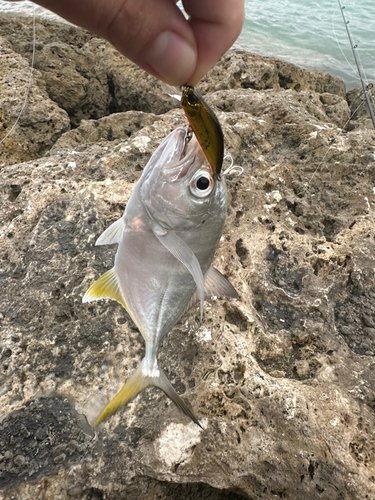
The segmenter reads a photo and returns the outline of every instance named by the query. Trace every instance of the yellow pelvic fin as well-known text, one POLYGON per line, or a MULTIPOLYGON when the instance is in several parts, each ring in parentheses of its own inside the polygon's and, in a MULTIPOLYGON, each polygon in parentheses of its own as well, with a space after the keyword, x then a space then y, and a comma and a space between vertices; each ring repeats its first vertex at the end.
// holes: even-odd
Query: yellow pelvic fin
POLYGON ((147 342, 150 341, 148 337, 138 326, 138 324, 126 305, 125 301, 123 297, 115 269, 114 268, 102 275, 86 292, 82 300, 83 303, 91 302, 96 300, 105 299, 111 299, 117 301, 122 305, 134 322, 147 342))
POLYGON ((122 406, 126 405, 140 392, 145 388, 150 385, 154 385, 153 380, 149 377, 145 377, 142 373, 141 368, 138 368, 122 388, 110 402, 103 411, 97 421, 96 426, 115 413, 122 406))
POLYGON ((103 274, 89 289, 88 289, 83 298, 82 301, 84 303, 106 298, 115 300, 118 302, 127 310, 121 291, 120 287, 115 270, 115 268, 103 274))

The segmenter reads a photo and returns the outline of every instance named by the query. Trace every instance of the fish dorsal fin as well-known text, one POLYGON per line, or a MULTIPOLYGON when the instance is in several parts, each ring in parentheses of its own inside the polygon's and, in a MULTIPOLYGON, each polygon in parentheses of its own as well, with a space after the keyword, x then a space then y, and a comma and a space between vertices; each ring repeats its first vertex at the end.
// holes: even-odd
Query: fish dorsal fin
POLYGON ((198 260, 193 252, 187 244, 173 232, 169 232, 158 226, 152 228, 155 235, 163 246, 169 250, 188 270, 191 274, 197 286, 197 291, 200 302, 200 316, 202 322, 203 314, 204 290, 204 277, 198 260))
POLYGON ((100 236, 96 241, 95 245, 100 245, 119 244, 122 238, 123 231, 125 226, 123 216, 117 220, 108 227, 100 236))
POLYGON ((122 294, 115 270, 116 269, 112 269, 105 273, 88 289, 83 298, 82 301, 84 303, 107 298, 115 300, 118 302, 127 310, 127 308, 124 300, 122 294))
MULTIPOLYGON (((238 298, 238 295, 236 291, 229 281, 215 268, 211 265, 210 267, 204 276, 204 297, 210 297, 215 296, 221 298, 225 297, 232 298, 238 298)), ((183 315, 192 307, 199 302, 199 296, 197 290, 196 290, 191 298, 188 303, 184 311, 183 315)))

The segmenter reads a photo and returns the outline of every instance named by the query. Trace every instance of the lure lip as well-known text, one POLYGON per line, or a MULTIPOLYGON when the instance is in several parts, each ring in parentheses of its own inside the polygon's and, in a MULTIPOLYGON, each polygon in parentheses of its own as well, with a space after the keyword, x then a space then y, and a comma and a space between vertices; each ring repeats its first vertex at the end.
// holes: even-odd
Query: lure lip
POLYGON ((182 91, 181 104, 191 127, 213 171, 213 175, 220 175, 224 157, 224 138, 221 126, 216 115, 212 109, 197 90, 193 86, 185 85, 180 87, 182 91), (189 106, 195 106, 200 105, 196 112, 199 116, 198 120, 189 115, 189 106), (194 102, 190 102, 189 99, 193 95, 195 99, 194 102), (216 147, 215 155, 212 152, 212 146, 216 147))

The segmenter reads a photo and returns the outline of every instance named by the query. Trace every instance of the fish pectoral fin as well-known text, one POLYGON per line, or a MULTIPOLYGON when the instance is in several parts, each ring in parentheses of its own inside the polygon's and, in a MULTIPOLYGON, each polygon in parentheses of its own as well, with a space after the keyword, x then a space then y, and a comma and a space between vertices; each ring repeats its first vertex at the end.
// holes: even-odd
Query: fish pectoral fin
POLYGON ((115 269, 111 269, 105 273, 88 289, 83 298, 82 301, 84 303, 107 298, 115 300, 118 302, 127 310, 121 291, 117 276, 115 269))
POLYGON ((212 266, 210 267, 204 276, 204 284, 205 296, 212 296, 234 298, 238 298, 238 294, 232 285, 217 269, 212 266))
POLYGON ((197 291, 200 302, 200 316, 201 322, 203 317, 204 287, 204 277, 198 260, 193 252, 187 244, 180 238, 172 232, 168 232, 160 229, 160 232, 157 227, 153 229, 155 235, 163 246, 169 250, 188 270, 191 274, 197 286, 197 291))
MULTIPOLYGON (((211 265, 210 267, 204 276, 204 297, 210 297, 215 296, 221 298, 225 297, 232 298, 238 298, 238 295, 236 291, 229 281, 215 268, 211 265)), ((182 316, 195 305, 199 302, 199 294, 196 290, 187 305, 182 316)))
POLYGON ((100 245, 119 244, 122 238, 123 233, 125 226, 125 222, 122 216, 121 218, 117 220, 108 227, 100 236, 96 241, 95 245, 100 245))

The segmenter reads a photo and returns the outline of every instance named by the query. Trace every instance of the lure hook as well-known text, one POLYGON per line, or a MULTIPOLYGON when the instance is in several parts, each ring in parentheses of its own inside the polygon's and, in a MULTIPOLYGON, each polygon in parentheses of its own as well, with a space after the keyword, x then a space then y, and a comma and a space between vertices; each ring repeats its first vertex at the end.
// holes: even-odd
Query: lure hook
POLYGON ((236 174, 238 177, 241 176, 244 171, 243 167, 235 165, 233 165, 234 161, 231 155, 229 155, 229 154, 224 157, 224 160, 229 159, 231 163, 230 166, 220 175, 224 177, 230 174, 236 174))

